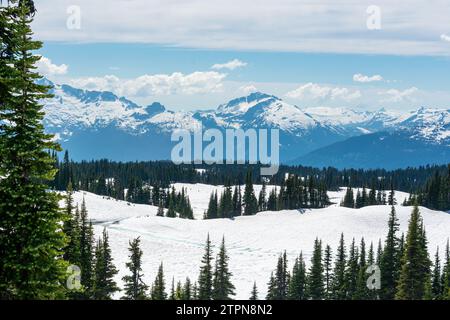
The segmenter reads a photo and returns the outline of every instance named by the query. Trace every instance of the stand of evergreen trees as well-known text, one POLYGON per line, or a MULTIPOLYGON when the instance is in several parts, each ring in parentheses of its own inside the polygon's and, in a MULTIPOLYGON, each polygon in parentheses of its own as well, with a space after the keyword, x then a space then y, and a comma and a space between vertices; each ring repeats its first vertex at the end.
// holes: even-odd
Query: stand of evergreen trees
POLYGON ((331 247, 323 245, 321 240, 316 238, 309 269, 307 269, 302 253, 295 259, 292 270, 289 271, 286 253, 280 255, 276 268, 269 279, 266 300, 322 300, 326 299, 341 300, 433 300, 450 299, 450 268, 449 247, 448 240, 445 252, 445 263, 441 266, 438 249, 435 255, 434 263, 430 262, 426 234, 417 204, 411 214, 406 238, 398 235, 398 221, 394 207, 392 207, 388 223, 388 233, 383 246, 379 243, 378 248, 375 253, 373 243, 367 248, 363 237, 358 247, 353 239, 347 251, 343 233, 336 251, 333 266, 331 247), (373 288, 367 285, 368 279, 371 275, 369 267, 375 265, 380 268, 380 285, 373 288))
POLYGON ((428 179, 426 185, 418 192, 410 197, 405 203, 405 205, 411 205, 415 202, 430 209, 446 211, 450 210, 450 165, 449 163, 447 172, 441 173, 437 170, 432 177, 428 179))
POLYGON ((287 209, 314 208, 322 208, 330 204, 325 185, 323 182, 317 181, 312 177, 306 180, 292 174, 283 182, 278 191, 273 187, 268 195, 266 181, 262 181, 262 188, 257 198, 254 189, 251 170, 247 174, 243 195, 241 195, 241 186, 235 186, 233 191, 229 184, 226 185, 224 190, 220 196, 214 191, 210 196, 208 208, 204 215, 205 219, 226 218, 230 218, 242 215, 253 215, 259 212, 268 210, 273 211, 278 211, 287 209))
MULTIPOLYGON (((217 165, 195 164, 188 164, 176 165, 169 161, 125 162, 117 162, 104 159, 98 160, 75 162, 71 160, 67 150, 59 160, 59 154, 53 152, 52 155, 57 163, 58 172, 50 187, 63 191, 71 180, 75 190, 83 190, 96 193, 106 189, 103 182, 114 180, 116 186, 115 191, 118 195, 124 194, 119 190, 129 188, 137 179, 139 184, 153 186, 159 184, 166 189, 173 182, 188 183, 201 183, 215 185, 225 185, 231 181, 241 185, 245 184, 247 173, 251 171, 253 184, 261 184, 268 177, 260 177, 260 171, 261 165, 237 164, 217 165)), ((355 169, 315 168, 310 167, 281 165, 277 174, 271 177, 266 182, 273 185, 281 185, 285 180, 287 174, 307 178, 312 177, 316 180, 324 183, 328 190, 336 190, 340 187, 349 187, 360 188, 367 187, 378 190, 388 190, 392 181, 396 190, 415 193, 424 188, 428 180, 437 173, 442 176, 448 174, 447 165, 437 166, 422 166, 415 168, 400 169, 391 171, 382 169, 372 170, 355 169)), ((105 195, 115 197, 114 193, 105 195)))
POLYGON ((371 189, 368 192, 365 186, 361 190, 357 190, 355 198, 354 190, 350 187, 347 188, 346 193, 340 205, 344 207, 353 208, 361 208, 366 206, 377 205, 397 205, 394 188, 391 182, 391 187, 389 191, 381 189, 383 185, 379 184, 378 189, 375 189, 375 184, 373 184, 371 189))

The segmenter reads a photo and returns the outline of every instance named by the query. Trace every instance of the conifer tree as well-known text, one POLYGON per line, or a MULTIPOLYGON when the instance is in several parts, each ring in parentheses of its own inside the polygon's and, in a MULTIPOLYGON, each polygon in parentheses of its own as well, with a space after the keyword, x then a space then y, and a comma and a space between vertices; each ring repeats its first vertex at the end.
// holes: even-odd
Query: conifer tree
POLYGON ((450 251, 449 240, 447 240, 446 248, 445 253, 445 263, 443 264, 442 279, 442 299, 449 300, 450 300, 450 251))
POLYGON ((68 244, 65 250, 64 259, 75 265, 79 265, 80 261, 80 236, 81 232, 80 227, 80 217, 79 212, 77 207, 74 213, 73 196, 73 191, 71 182, 70 181, 66 192, 65 201, 66 221, 64 221, 63 228, 64 232, 68 239, 68 244))
POLYGON ((307 279, 309 284, 307 285, 309 298, 316 300, 320 300, 324 298, 324 279, 323 274, 322 251, 322 245, 318 238, 315 239, 314 246, 313 255, 311 259, 311 267, 310 267, 307 279))
POLYGON ((288 286, 289 280, 289 275, 287 269, 287 255, 285 251, 279 258, 278 260, 277 267, 275 275, 275 295, 274 299, 277 300, 285 300, 287 297, 288 286))
POLYGON ((148 287, 142 280, 143 276, 142 271, 142 257, 143 253, 140 247, 140 239, 139 237, 129 242, 129 257, 130 261, 126 263, 126 267, 130 270, 131 275, 127 275, 122 278, 125 284, 125 294, 121 299, 130 300, 143 300, 147 298, 146 293, 148 287))
POLYGON ((164 210, 163 201, 160 201, 158 206, 157 215, 157 216, 162 217, 164 217, 164 210))
POLYGON ((277 300, 277 290, 275 276, 274 278, 273 271, 270 276, 270 279, 268 283, 268 288, 266 298, 266 300, 277 300))
POLYGON ((441 267, 439 255, 439 248, 438 246, 435 256, 432 278, 432 299, 436 300, 440 300, 442 297, 443 292, 441 272, 441 267))
POLYGON ((346 293, 347 299, 354 299, 357 292, 357 279, 359 272, 359 256, 358 249, 355 244, 355 239, 353 238, 349 251, 348 260, 345 273, 345 283, 346 293))
POLYGON ((157 275, 153 284, 151 294, 151 299, 154 300, 165 300, 167 299, 167 295, 165 289, 165 283, 164 276, 163 263, 161 262, 160 266, 159 266, 157 275))
POLYGON ((258 201, 258 211, 265 211, 267 207, 266 196, 266 184, 263 180, 262 188, 259 194, 258 201))
POLYGON ((249 300, 252 301, 260 300, 258 298, 258 292, 256 282, 256 280, 253 285, 249 300))
POLYGON ((109 237, 105 227, 102 235, 102 239, 99 239, 95 252, 95 277, 94 284, 93 297, 98 300, 110 300, 115 292, 119 290, 115 281, 114 280, 114 276, 118 273, 113 263, 110 246, 109 245, 109 237))
POLYGON ((81 206, 80 219, 80 257, 81 279, 81 283, 85 290, 85 296, 88 297, 91 295, 94 285, 94 263, 93 259, 94 255, 94 240, 92 223, 88 219, 88 212, 86 206, 85 199, 83 198, 81 206))
POLYGON ((189 277, 187 277, 185 281, 185 283, 183 287, 183 291, 182 300, 191 300, 193 297, 192 291, 192 287, 191 282, 189 277))
POLYGON ((344 300, 346 297, 346 285, 345 278, 346 256, 346 252, 344 240, 344 236, 342 233, 341 236, 340 241, 336 256, 334 269, 333 274, 333 294, 332 292, 333 299, 340 300, 344 300))
POLYGON ((388 233, 385 242, 383 253, 381 256, 380 266, 381 274, 381 281, 380 298, 384 300, 390 300, 394 299, 399 275, 399 266, 397 263, 398 255, 400 254, 399 249, 399 240, 396 235, 399 229, 399 226, 394 205, 392 206, 388 224, 388 233))
POLYGON ((67 264, 61 259, 66 242, 60 223, 66 219, 66 215, 59 207, 60 196, 47 190, 47 183, 53 180, 56 172, 54 160, 49 151, 60 151, 59 145, 53 141, 53 135, 46 134, 42 123, 43 115, 41 101, 52 97, 48 92, 50 88, 37 82, 42 78, 35 70, 40 57, 34 53, 42 47, 42 42, 33 40, 31 25, 34 14, 25 1, 12 0, 9 7, 0 7, 1 35, 7 34, 7 39, 2 37, 1 45, 0 82, 0 168, 0 242, 0 297, 7 299, 43 299, 62 298, 64 291, 67 264))
POLYGON ((167 213, 167 217, 172 218, 176 218, 175 205, 175 198, 174 193, 175 195, 174 191, 169 198, 169 205, 167 213))
POLYGON ((353 208, 355 207, 355 203, 353 191, 351 187, 348 187, 346 193, 344 197, 343 202, 341 205, 344 207, 353 208))
POLYGON ((361 241, 360 245, 359 264, 359 268, 357 278, 357 285, 356 292, 354 296, 355 300, 364 300, 369 299, 370 295, 367 286, 366 270, 367 270, 366 252, 366 248, 364 238, 362 238, 361 241))
POLYGON ((324 253, 324 277, 325 299, 329 299, 331 298, 332 286, 332 254, 331 247, 327 244, 324 253))
POLYGON ((214 272, 213 287, 212 296, 214 300, 229 300, 234 294, 235 287, 231 282, 231 278, 232 274, 229 270, 228 263, 229 258, 226 252, 225 244, 225 240, 223 237, 220 249, 219 248, 219 253, 216 259, 216 267, 214 272))
POLYGON ((302 251, 299 256, 296 260, 294 264, 292 274, 290 278, 288 292, 288 300, 305 300, 308 298, 307 291, 307 281, 306 266, 304 261, 302 251))
POLYGON ((428 252, 425 251, 424 245, 425 237, 421 225, 421 219, 419 209, 416 203, 412 212, 408 227, 404 252, 402 259, 401 271, 399 281, 397 288, 396 299, 405 300, 419 300, 424 298, 427 280, 429 279, 428 264, 428 252))
POLYGON ((205 248, 205 252, 202 259, 202 264, 200 268, 200 271, 198 283, 198 300, 212 300, 212 282, 213 278, 212 271, 212 255, 210 238, 208 233, 205 248))
POLYGON ((244 215, 252 215, 256 213, 258 208, 257 200, 254 192, 252 179, 252 175, 251 171, 248 171, 247 174, 246 178, 246 182, 243 199, 244 211, 244 215))

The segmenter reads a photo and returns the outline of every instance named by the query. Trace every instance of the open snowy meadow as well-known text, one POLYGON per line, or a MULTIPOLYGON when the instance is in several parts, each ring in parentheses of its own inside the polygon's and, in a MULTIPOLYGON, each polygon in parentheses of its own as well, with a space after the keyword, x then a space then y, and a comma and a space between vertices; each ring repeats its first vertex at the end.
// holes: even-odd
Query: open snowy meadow
MULTIPOLYGON (((335 204, 323 209, 289 210, 259 213, 254 216, 245 216, 229 219, 202 220, 203 213, 207 209, 210 193, 216 190, 221 193, 223 186, 178 183, 174 185, 177 190, 186 189, 194 211, 195 220, 160 217, 156 216, 157 210, 156 206, 133 204, 81 191, 74 194, 74 204, 80 204, 84 196, 90 217, 93 221, 96 237, 106 227, 110 236, 110 241, 114 262, 119 271, 116 280, 121 287, 121 279, 127 272, 125 264, 128 259, 128 248, 129 240, 140 236, 143 253, 143 265, 144 279, 149 285, 154 280, 159 264, 163 261, 166 284, 166 288, 170 288, 172 279, 184 281, 187 276, 193 281, 197 280, 200 263, 206 238, 209 232, 215 255, 224 236, 230 259, 230 269, 233 274, 232 280, 236 288, 236 298, 248 299, 254 280, 257 284, 260 298, 265 297, 267 284, 270 274, 276 265, 278 255, 286 249, 290 269, 296 256, 302 251, 308 265, 310 259, 314 240, 317 237, 332 247, 334 255, 340 235, 344 232, 347 248, 354 237, 357 242, 364 236, 367 245, 373 242, 375 250, 380 237, 383 241, 387 231, 387 221, 390 210, 390 206, 369 206, 359 209, 341 208, 339 204, 345 193, 345 188, 338 192, 329 192, 330 200, 335 204)), ((435 251, 437 246, 443 250, 450 233, 450 214, 420 207, 426 229, 431 256, 435 251)), ((400 225, 400 232, 406 233, 409 218, 412 208, 397 205, 396 209, 400 225)), ((401 203, 408 194, 396 191, 397 203, 401 203)), ((255 194, 259 194, 261 186, 255 186, 255 194)), ((268 185, 267 194, 274 187, 268 185)), ((120 292, 115 297, 120 298, 120 292)))

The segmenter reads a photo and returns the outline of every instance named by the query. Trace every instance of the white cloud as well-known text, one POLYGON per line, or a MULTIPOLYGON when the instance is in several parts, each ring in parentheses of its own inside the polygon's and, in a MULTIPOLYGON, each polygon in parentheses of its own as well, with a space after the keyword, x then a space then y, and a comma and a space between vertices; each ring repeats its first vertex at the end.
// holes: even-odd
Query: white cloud
POLYGON ((450 42, 450 36, 445 34, 441 34, 440 39, 444 41, 450 42))
POLYGON ((357 99, 361 97, 361 92, 358 90, 353 90, 343 87, 338 87, 324 86, 314 83, 308 83, 301 86, 294 90, 287 93, 286 96, 290 98, 296 99, 317 100, 340 100, 349 101, 357 99))
POLYGON ((148 43, 194 48, 285 51, 352 53, 434 55, 449 55, 448 44, 440 40, 436 35, 448 29, 448 13, 450 9, 450 0, 435 0, 432 5, 422 0, 399 1, 385 0, 378 0, 376 4, 382 8, 382 31, 375 33, 367 29, 366 21, 369 16, 366 12, 367 7, 373 4, 373 0, 354 0, 338 1, 332 0, 310 1, 280 0, 261 0, 257 2, 248 0, 198 0, 194 1, 172 0, 167 1, 153 0, 135 0, 131 1, 115 0, 76 0, 77 4, 82 8, 82 28, 76 31, 61 27, 66 25, 67 15, 54 13, 58 12, 65 13, 67 7, 73 4, 73 0, 40 0, 38 13, 33 23, 33 27, 37 37, 45 41, 148 43))
POLYGON ((52 63, 52 62, 49 58, 42 56, 41 55, 41 59, 36 63, 37 68, 38 71, 46 76, 61 75, 67 74, 68 70, 68 66, 65 64, 57 65, 52 63))
POLYGON ((354 74, 353 77, 353 81, 358 82, 365 83, 377 81, 382 81, 383 79, 384 78, 380 75, 377 75, 369 76, 361 74, 354 74))
POLYGON ((392 89, 381 91, 377 94, 384 96, 386 96, 386 98, 385 98, 380 101, 387 102, 395 102, 395 103, 407 101, 415 101, 414 95, 419 91, 417 87, 412 87, 404 90, 392 89))
POLYGON ((244 94, 244 95, 248 95, 250 94, 258 91, 257 87, 253 85, 243 85, 245 86, 241 86, 238 91, 244 94))
POLYGON ((235 59, 228 62, 221 64, 215 64, 210 68, 218 70, 224 69, 233 70, 240 67, 244 67, 247 66, 247 63, 237 59, 235 59))
POLYGON ((185 74, 178 72, 167 74, 143 75, 133 79, 120 79, 113 75, 109 75, 101 77, 91 77, 71 80, 71 84, 75 86, 90 90, 105 90, 115 92, 116 94, 128 97, 143 97, 161 95, 188 94, 186 95, 202 94, 221 91, 223 87, 223 80, 227 75, 213 71, 203 72, 198 71, 189 74, 185 74))

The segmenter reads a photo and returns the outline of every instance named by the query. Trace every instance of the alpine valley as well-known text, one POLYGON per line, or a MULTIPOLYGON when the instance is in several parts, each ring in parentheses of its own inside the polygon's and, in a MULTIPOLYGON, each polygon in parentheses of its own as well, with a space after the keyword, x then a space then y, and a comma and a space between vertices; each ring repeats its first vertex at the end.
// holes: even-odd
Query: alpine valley
POLYGON ((232 100, 213 109, 190 112, 176 112, 168 110, 162 104, 155 102, 147 106, 140 106, 124 97, 119 97, 111 92, 90 91, 53 83, 44 78, 45 83, 54 87, 50 90, 54 97, 44 101, 45 118, 44 123, 47 132, 53 133, 64 149, 69 149, 74 160, 98 159, 105 158, 122 161, 170 159, 170 153, 175 143, 169 140, 173 129, 187 129, 191 131, 213 128, 224 130, 228 128, 240 128, 244 130, 251 128, 276 128, 280 130, 280 159, 283 163, 313 166, 331 166, 339 168, 382 168, 391 169, 430 164, 442 164, 450 162, 450 109, 436 109, 422 107, 408 113, 398 113, 382 109, 375 111, 357 111, 349 108, 303 107, 290 104, 275 96, 259 92, 232 100))

